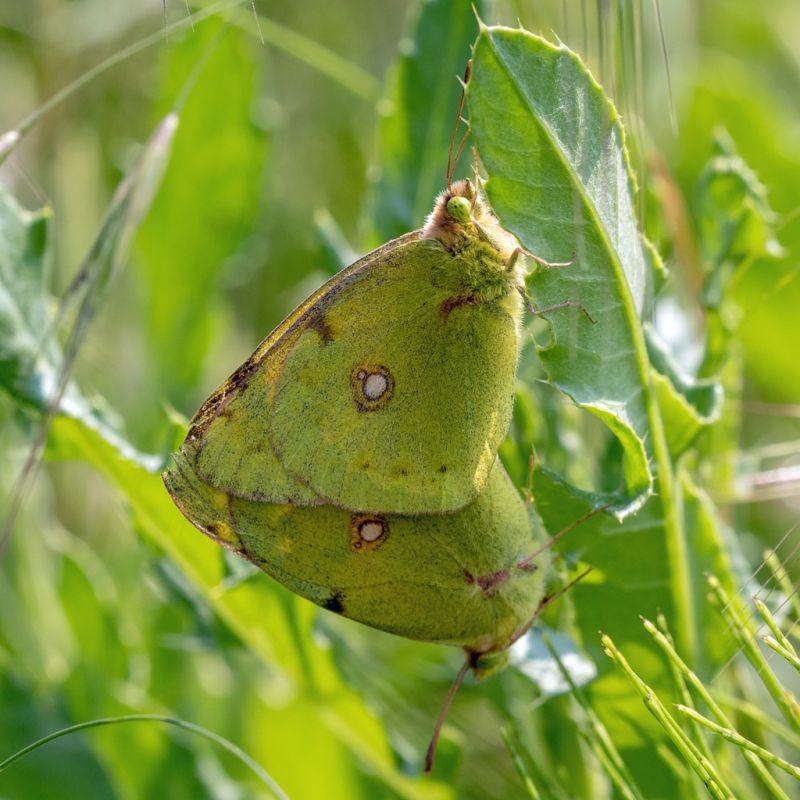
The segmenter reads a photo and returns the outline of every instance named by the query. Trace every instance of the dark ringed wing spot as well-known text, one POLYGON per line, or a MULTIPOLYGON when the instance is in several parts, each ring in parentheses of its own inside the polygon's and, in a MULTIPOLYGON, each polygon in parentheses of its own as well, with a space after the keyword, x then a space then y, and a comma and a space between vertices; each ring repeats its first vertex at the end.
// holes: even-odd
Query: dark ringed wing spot
POLYGON ((350 534, 351 548, 357 553, 376 548, 387 538, 389 531, 388 522, 382 516, 371 514, 355 514, 351 517, 350 526, 350 534))
POLYGON ((359 411, 367 412, 379 410, 386 406, 392 397, 395 385, 393 376, 389 369, 381 365, 356 365, 350 374, 350 382, 353 393, 353 398, 359 411))

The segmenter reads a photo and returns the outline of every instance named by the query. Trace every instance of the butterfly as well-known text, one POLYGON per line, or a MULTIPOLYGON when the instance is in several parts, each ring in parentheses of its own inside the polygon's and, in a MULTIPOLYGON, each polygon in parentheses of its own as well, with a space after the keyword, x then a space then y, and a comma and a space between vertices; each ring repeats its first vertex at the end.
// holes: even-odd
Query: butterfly
POLYGON ((332 505, 312 506, 263 503, 225 493, 203 482, 182 454, 177 454, 173 466, 165 475, 165 484, 182 511, 203 533, 254 564, 294 592, 328 610, 390 633, 413 639, 460 646, 475 657, 501 652, 528 628, 544 594, 544 569, 534 556, 542 546, 525 505, 499 461, 491 472, 485 490, 466 507, 453 513, 416 516, 352 512, 332 505))
POLYGON ((520 338, 525 270, 518 241, 501 227, 469 180, 452 184, 438 199, 424 227, 379 247, 333 277, 285 319, 194 415, 181 453, 204 482, 235 497, 262 502, 302 506, 331 505, 357 512, 421 514, 451 512, 464 507, 484 489, 495 461, 497 450, 509 427, 520 338))
POLYGON ((327 609, 370 626, 409 638, 461 646, 468 655, 439 717, 425 764, 430 770, 439 730, 455 691, 469 668, 480 678, 504 666, 508 649, 548 603, 541 555, 546 549, 526 507, 498 460, 496 452, 509 427, 525 290, 525 269, 518 241, 502 228, 469 180, 452 183, 437 199, 424 227, 381 246, 333 277, 283 321, 192 417, 185 441, 162 478, 173 499, 187 519, 213 539, 257 565, 289 589, 327 609))

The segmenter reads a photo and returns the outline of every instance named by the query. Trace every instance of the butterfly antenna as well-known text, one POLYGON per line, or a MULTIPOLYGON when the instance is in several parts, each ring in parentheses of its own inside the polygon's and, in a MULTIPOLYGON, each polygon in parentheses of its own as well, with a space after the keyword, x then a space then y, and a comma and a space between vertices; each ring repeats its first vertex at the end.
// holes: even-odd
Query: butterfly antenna
POLYGON ((446 177, 446 185, 448 188, 451 184, 454 171, 463 146, 463 139, 454 161, 453 154, 457 132, 465 102, 465 96, 466 86, 469 80, 471 72, 471 60, 469 60, 466 67, 463 81, 462 82, 462 90, 457 113, 456 115, 450 142, 448 157, 446 177))
POLYGON ((441 730, 446 719, 453 701, 462 684, 468 670, 471 664, 471 656, 468 654, 449 689, 441 707, 436 722, 433 734, 426 752, 424 773, 430 774, 432 770, 437 746, 441 730))
MULTIPOLYGON (((451 174, 449 176, 448 187, 452 181, 453 175, 467 140, 471 132, 471 127, 467 126, 467 129, 463 135, 453 161, 451 174)), ((476 195, 472 196, 476 198, 476 195)))
MULTIPOLYGON (((590 511, 575 520, 552 537, 535 551, 517 563, 517 567, 524 570, 539 555, 543 552, 549 549, 558 541, 577 527, 600 513, 608 509, 610 504, 605 504, 590 511)), ((533 459, 533 453, 531 458, 533 459)))

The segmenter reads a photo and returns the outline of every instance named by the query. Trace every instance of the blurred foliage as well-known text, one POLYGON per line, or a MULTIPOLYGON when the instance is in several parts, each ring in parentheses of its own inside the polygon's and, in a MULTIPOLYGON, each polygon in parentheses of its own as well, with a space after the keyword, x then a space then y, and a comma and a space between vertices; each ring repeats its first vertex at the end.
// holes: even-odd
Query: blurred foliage
MULTIPOLYGON (((39 423, 41 404, 62 353, 43 337, 55 304, 89 251, 114 192, 160 119, 181 100, 180 121, 160 191, 80 350, 67 409, 53 424, 43 474, 25 505, 0 569, 0 758, 55 728, 99 716, 145 711, 183 716, 233 740, 268 770, 291 797, 517 797, 526 791, 502 740, 501 727, 528 773, 555 798, 614 797, 572 702, 518 668, 462 690, 442 739, 434 779, 417 777, 437 706, 458 666, 458 653, 394 638, 323 613, 219 550, 183 521, 152 468, 175 443, 176 427, 284 315, 355 251, 419 224, 443 181, 462 72, 478 27, 467 0, 256 3, 265 44, 247 3, 161 36, 161 28, 185 18, 184 2, 132 4, 119 0, 0 0, 0 133, 12 128, 64 85, 145 36, 156 34, 153 46, 112 67, 38 121, 0 172, 0 443, 3 497, 7 497, 39 423)), ((661 4, 674 95, 669 98, 655 14, 637 0, 597 16, 573 4, 489 0, 478 5, 483 19, 556 35, 583 56, 623 113, 639 189, 637 215, 670 269, 646 288, 653 321, 647 344, 676 478, 673 490, 689 549, 682 555, 692 598, 679 597, 660 495, 621 525, 598 517, 569 534, 561 551, 565 561, 593 564, 596 572, 548 615, 547 623, 569 632, 601 673, 584 691, 648 797, 701 797, 701 790, 680 772, 639 699, 601 654, 597 628, 606 629, 649 684, 671 693, 669 670, 637 619, 661 610, 695 647, 692 667, 708 681, 732 654, 735 643, 704 603, 701 572, 712 567, 733 590, 798 515, 795 496, 760 503, 770 473, 797 464, 800 421, 764 410, 800 403, 800 370, 797 366, 800 234, 797 84, 800 77, 800 11, 791 0, 775 1, 754 17, 746 1, 661 4)), ((0 797, 246 798, 269 796, 244 766, 208 743, 153 725, 106 728, 61 739, 0 774, 0 797)), ((552 532, 588 509, 588 491, 608 491, 620 485, 621 446, 600 423, 543 383, 545 363, 527 346, 522 360, 514 426, 501 454, 519 486, 527 484, 530 447, 536 446, 538 511, 552 532)), ((711 686, 766 704, 734 665, 711 686)), ((557 260, 571 235, 545 226, 530 246, 557 260)), ((744 735, 778 748, 768 725, 746 719, 744 735)), ((538 277, 532 291, 557 292, 568 272, 538 277)), ((531 329, 541 345, 552 333, 538 322, 531 329)), ((784 541, 778 556, 790 559, 797 536, 784 541)), ((66 308, 66 327, 80 320, 74 305, 66 308)), ((471 175, 471 158, 463 157, 458 174, 471 175)), ((762 796, 746 774, 746 791, 762 796)))

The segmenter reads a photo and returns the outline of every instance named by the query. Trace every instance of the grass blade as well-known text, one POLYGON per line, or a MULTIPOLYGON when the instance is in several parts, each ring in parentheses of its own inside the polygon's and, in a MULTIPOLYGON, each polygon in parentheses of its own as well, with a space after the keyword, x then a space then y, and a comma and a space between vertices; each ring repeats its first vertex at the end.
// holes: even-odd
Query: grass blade
POLYGON ((0 773, 31 752, 60 737, 84 730, 110 725, 137 722, 159 722, 186 730, 210 740, 230 753, 250 769, 279 800, 288 800, 288 797, 277 783, 263 768, 241 749, 227 739, 203 727, 181 719, 162 715, 144 714, 135 714, 116 717, 101 718, 73 725, 53 732, 26 746, 0 762, 0 773))

